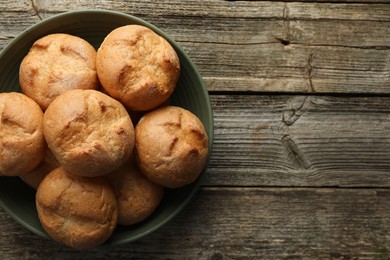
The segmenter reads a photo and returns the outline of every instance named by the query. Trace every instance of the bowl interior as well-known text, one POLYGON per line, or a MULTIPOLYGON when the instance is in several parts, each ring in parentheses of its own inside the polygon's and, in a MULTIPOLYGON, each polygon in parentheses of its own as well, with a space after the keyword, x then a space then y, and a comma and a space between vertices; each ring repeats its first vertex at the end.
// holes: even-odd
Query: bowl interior
MULTIPOLYGON (((181 71, 178 84, 171 98, 171 103, 189 110, 199 117, 204 124, 209 137, 209 156, 211 152, 213 137, 213 120, 210 102, 207 90, 200 75, 188 56, 178 44, 162 31, 151 24, 136 17, 121 13, 102 10, 85 10, 65 13, 57 15, 42 21, 26 30, 5 47, 0 54, 0 92, 9 92, 14 91, 21 92, 18 79, 18 74, 20 63, 29 50, 32 44, 39 38, 51 33, 66 33, 78 36, 88 41, 97 49, 107 34, 117 27, 130 24, 140 24, 150 28, 168 40, 175 49, 181 62, 181 71)), ((138 224, 130 226, 118 226, 114 233, 105 245, 119 244, 135 240, 155 230, 167 222, 181 210, 189 201, 196 191, 201 177, 193 183, 178 189, 167 190, 166 194, 162 202, 155 212, 146 220, 138 224)), ((35 206, 35 191, 29 187, 16 177, 5 177, 0 179, 0 206, 22 225, 33 232, 44 237, 48 238, 39 221, 35 206)))

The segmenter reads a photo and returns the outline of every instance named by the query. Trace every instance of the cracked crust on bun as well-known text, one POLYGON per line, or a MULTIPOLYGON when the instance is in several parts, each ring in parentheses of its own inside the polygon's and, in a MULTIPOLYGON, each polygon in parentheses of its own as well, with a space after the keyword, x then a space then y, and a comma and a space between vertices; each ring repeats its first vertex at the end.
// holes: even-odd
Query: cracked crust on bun
POLYGON ((102 85, 109 95, 119 100, 127 107, 131 110, 138 111, 146 111, 155 108, 167 100, 174 90, 180 74, 180 64, 179 59, 175 51, 169 42, 149 28, 138 25, 126 25, 118 28, 109 33, 101 45, 97 52, 97 70, 98 76, 102 85))
POLYGON ((46 143, 44 138, 42 129, 43 113, 38 104, 24 94, 13 92, 8 93, 0 93, 0 174, 8 176, 19 176, 27 173, 33 170, 41 161, 44 157, 46 152, 46 143))
POLYGON ((55 99, 50 105, 44 114, 43 127, 44 135, 50 149, 55 157, 64 168, 71 173, 79 176, 92 177, 104 175, 118 168, 129 159, 132 153, 134 144, 134 128, 129 115, 123 105, 116 100, 100 92, 93 90, 81 90, 69 90, 55 99))
POLYGON ((96 69, 96 51, 92 45, 83 39, 79 37, 67 34, 59 33, 45 36, 37 40, 32 46, 29 52, 22 61, 19 71, 19 81, 23 92, 38 103, 44 111, 56 97, 68 90, 73 89, 97 89, 99 85, 96 69))
POLYGON ((59 167, 47 175, 37 189, 36 198, 36 204, 38 215, 44 229, 48 234, 52 238, 59 243, 66 246, 78 249, 86 249, 93 248, 105 242, 112 234, 117 224, 117 215, 118 213, 116 199, 111 187, 104 177, 89 178, 76 176, 69 173, 61 167, 59 167))
POLYGON ((177 188, 191 183, 195 181, 201 173, 206 163, 208 151, 208 136, 202 123, 194 114, 187 110, 176 106, 166 106, 145 114, 138 123, 135 130, 135 142, 137 163, 142 173, 146 175, 150 180, 162 186, 169 188, 177 188))

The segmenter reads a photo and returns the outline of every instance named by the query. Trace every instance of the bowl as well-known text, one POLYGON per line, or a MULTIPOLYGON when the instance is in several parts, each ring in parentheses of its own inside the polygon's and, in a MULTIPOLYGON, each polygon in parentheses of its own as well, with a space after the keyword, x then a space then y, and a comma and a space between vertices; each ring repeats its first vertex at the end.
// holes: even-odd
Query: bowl
MULTIPOLYGON (((139 18, 127 14, 104 10, 79 10, 55 15, 32 26, 23 32, 5 47, 0 54, 0 92, 21 92, 18 77, 19 67, 22 60, 36 40, 50 33, 66 33, 81 37, 89 42, 97 49, 107 34, 114 29, 121 26, 131 24, 139 24, 150 28, 169 41, 176 51, 180 59, 181 71, 177 86, 171 97, 171 104, 186 108, 199 117, 204 125, 209 137, 209 158, 211 153, 213 138, 213 118, 209 95, 199 72, 189 57, 183 50, 171 37, 155 26, 139 18)), ((160 205, 152 215, 142 222, 131 226, 118 226, 112 236, 101 246, 115 245, 130 242, 145 236, 164 225, 176 215, 186 206, 198 189, 202 177, 206 172, 207 164, 199 178, 193 183, 178 189, 168 189, 160 205)), ((49 238, 40 224, 35 206, 35 190, 28 187, 19 177, 1 177, 0 182, 0 205, 10 216, 27 229, 45 238, 49 238)))

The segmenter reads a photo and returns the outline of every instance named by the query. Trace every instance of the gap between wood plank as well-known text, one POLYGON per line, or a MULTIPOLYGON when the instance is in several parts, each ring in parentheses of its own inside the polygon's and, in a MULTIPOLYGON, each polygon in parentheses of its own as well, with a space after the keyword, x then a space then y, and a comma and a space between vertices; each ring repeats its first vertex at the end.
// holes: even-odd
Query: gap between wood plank
POLYGON ((320 96, 339 97, 343 97, 347 98, 352 97, 390 97, 390 93, 356 93, 338 92, 340 93, 334 92, 282 92, 250 91, 242 91, 214 90, 210 90, 207 92, 211 95, 228 95, 257 96, 287 96, 285 95, 292 96, 320 96))
POLYGON ((315 47, 334 47, 347 48, 373 50, 389 50, 390 46, 382 45, 384 46, 374 46, 376 45, 368 46, 345 45, 329 44, 321 44, 303 43, 290 41, 290 40, 278 37, 274 37, 275 41, 261 42, 237 43, 239 42, 228 42, 206 41, 192 41, 180 40, 176 42, 180 43, 184 43, 207 44, 224 45, 239 46, 254 46, 258 45, 277 44, 281 44, 285 46, 294 45, 300 46, 315 47))
POLYGON ((338 190, 342 191, 353 190, 390 190, 390 187, 385 187, 365 186, 353 186, 349 187, 332 185, 333 186, 282 186, 278 185, 272 186, 264 186, 260 185, 256 186, 250 186, 228 185, 215 186, 209 185, 204 185, 200 184, 200 189, 205 190, 223 190, 221 189, 228 190, 259 190, 257 189, 266 190, 308 190, 338 190))

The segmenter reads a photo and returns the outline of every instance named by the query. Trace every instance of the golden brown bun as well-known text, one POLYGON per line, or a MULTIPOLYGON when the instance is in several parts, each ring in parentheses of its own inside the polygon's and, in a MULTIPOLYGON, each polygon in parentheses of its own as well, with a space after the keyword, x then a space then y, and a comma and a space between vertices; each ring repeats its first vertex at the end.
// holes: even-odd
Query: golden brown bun
POLYGON ((19 176, 27 173, 31 171, 38 165, 45 155, 46 149, 46 145, 42 130, 43 113, 39 106, 31 99, 23 94, 14 92, 10 93, 0 93, 0 174, 8 176, 19 176))
POLYGON ((37 189, 42 181, 46 176, 48 174, 56 168, 52 166, 43 161, 35 168, 35 169, 28 173, 20 176, 21 179, 28 185, 34 189, 37 189))
POLYGON ((119 100, 130 109, 136 111, 144 111, 152 109, 156 107, 168 99, 174 90, 180 73, 180 65, 178 57, 171 45, 163 38, 151 30, 143 26, 137 25, 127 25, 116 29, 109 33, 98 50, 97 55, 97 70, 98 76, 102 85, 111 96, 119 100))
POLYGON ((125 108, 121 103, 102 93, 94 90, 69 90, 55 99, 49 106, 44 115, 43 131, 49 147, 60 164, 68 171, 76 175, 88 177, 93 177, 106 174, 120 167, 129 158, 132 153, 134 142, 134 129, 130 118, 125 108))
POLYGON ((46 156, 36 168, 30 172, 26 174, 21 175, 20 178, 27 184, 31 187, 35 189, 37 189, 40 184, 46 175, 56 168, 60 166, 58 162, 55 158, 50 149, 47 149, 46 156))
POLYGON ((92 178, 81 177, 70 174, 61 167, 56 169, 47 175, 37 189, 36 198, 36 204, 38 215, 43 227, 49 236, 61 244, 78 249, 84 249, 96 247, 101 244, 109 238, 113 232, 117 224, 117 215, 118 213, 116 199, 111 187, 105 178, 100 177, 92 178))
POLYGON ((135 128, 136 142, 135 146, 138 164, 140 169, 151 181, 168 188, 177 188, 192 183, 200 174, 206 163, 208 150, 208 137, 203 125, 199 119, 189 111, 179 107, 171 106, 166 106, 150 112, 143 116, 135 128))
POLYGON ((96 89, 99 85, 96 70, 96 51, 91 44, 81 38, 67 34, 50 34, 36 41, 32 46, 29 52, 23 60, 20 67, 19 76, 20 85, 24 93, 34 100, 45 110, 55 97, 70 89, 96 89))
POLYGON ((131 160, 126 163, 120 168, 113 172, 106 175, 106 176, 114 190, 118 205, 118 224, 125 225, 131 225, 142 221, 152 214, 162 200, 164 192, 164 188, 152 182, 143 175, 137 168, 134 160, 131 160))

